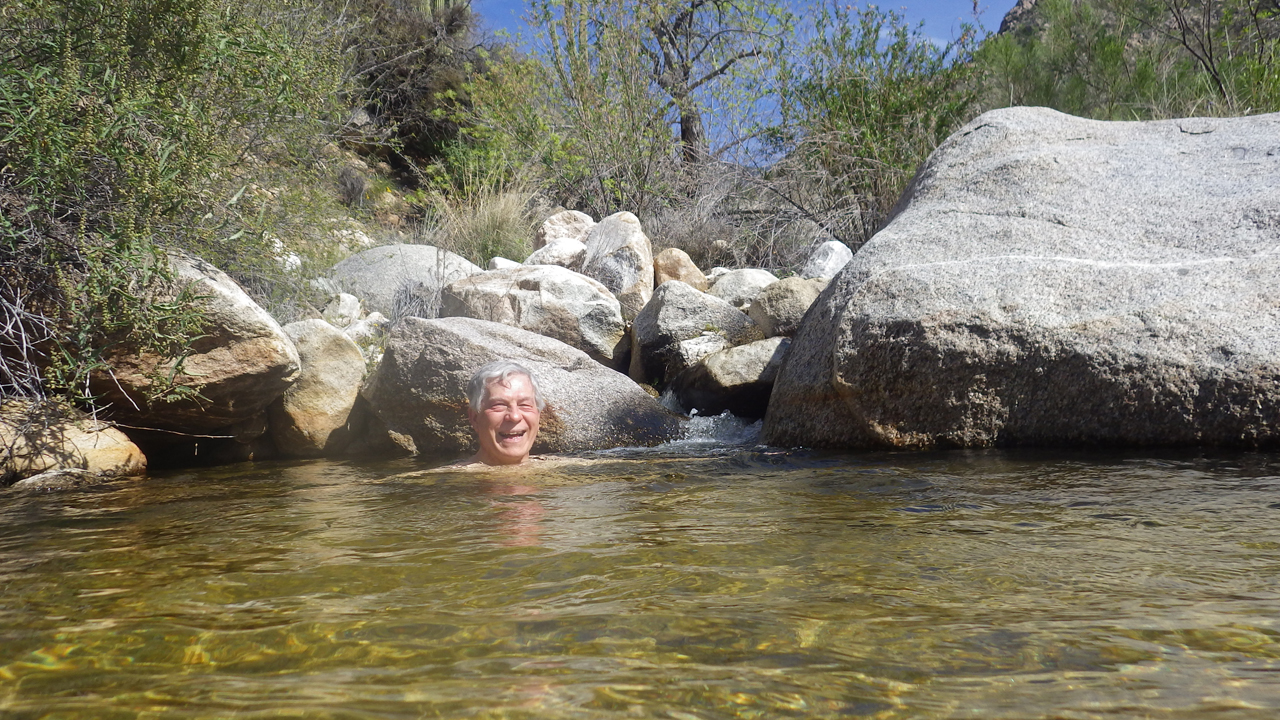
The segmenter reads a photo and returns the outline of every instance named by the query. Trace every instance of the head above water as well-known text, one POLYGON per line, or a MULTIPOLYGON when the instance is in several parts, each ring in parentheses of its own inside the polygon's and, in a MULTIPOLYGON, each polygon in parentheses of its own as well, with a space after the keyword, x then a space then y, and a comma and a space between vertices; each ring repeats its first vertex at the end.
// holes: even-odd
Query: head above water
POLYGON ((530 370, 522 364, 508 360, 497 360, 488 363, 476 370, 469 381, 467 390, 470 408, 474 412, 480 409, 486 397, 489 386, 492 382, 499 381, 505 385, 509 384, 510 378, 515 375, 522 375, 528 378, 534 392, 538 410, 542 411, 545 407, 545 402, 541 395, 539 387, 530 370))
POLYGON ((489 465, 507 465, 518 464, 526 460, 537 436, 541 412, 545 406, 535 379, 526 367, 512 361, 500 360, 486 364, 476 371, 468 384, 468 418, 477 435, 480 449, 473 460, 489 465))

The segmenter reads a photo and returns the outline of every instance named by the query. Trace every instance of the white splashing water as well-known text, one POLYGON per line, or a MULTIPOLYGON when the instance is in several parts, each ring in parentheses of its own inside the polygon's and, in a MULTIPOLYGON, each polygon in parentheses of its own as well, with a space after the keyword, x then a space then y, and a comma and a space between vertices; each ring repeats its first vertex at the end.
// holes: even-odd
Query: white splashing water
POLYGON ((685 425, 683 437, 660 446, 658 448, 691 448, 713 446, 730 446, 753 445, 757 443, 762 426, 762 421, 750 421, 733 415, 727 411, 715 416, 699 416, 696 410, 687 414, 669 389, 659 400, 664 407, 678 413, 690 415, 690 419, 685 425))

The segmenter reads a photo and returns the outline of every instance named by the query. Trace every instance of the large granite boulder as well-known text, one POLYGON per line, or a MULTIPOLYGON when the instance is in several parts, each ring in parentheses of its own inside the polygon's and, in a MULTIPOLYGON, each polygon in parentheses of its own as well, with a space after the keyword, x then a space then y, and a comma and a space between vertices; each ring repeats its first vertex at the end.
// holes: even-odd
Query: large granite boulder
POLYGON ((865 245, 814 304, 797 335, 775 387, 762 436, 771 444, 837 447, 976 447, 996 445, 1203 445, 1272 447, 1280 444, 1280 202, 1280 115, 1148 122, 1105 122, 1079 119, 1045 109, 1015 108, 985 113, 945 142, 923 166, 904 195, 892 223, 865 245))
POLYGON ((760 330, 749 317, 723 300, 697 290, 682 282, 672 280, 660 285, 652 299, 635 319, 632 328, 632 350, 630 374, 635 381, 661 386, 711 353, 762 338, 760 330))
POLYGON ((722 350, 709 355, 675 378, 671 385, 680 406, 707 415, 715 415, 727 411, 744 418, 758 419, 764 416, 775 380, 786 354, 791 339, 778 336, 722 350))
POLYGON ((456 254, 427 245, 393 244, 369 249, 351 256, 335 265, 330 272, 330 278, 339 289, 360 298, 366 311, 376 311, 393 318, 408 314, 431 316, 438 305, 439 291, 452 281, 482 272, 481 268, 456 254))
POLYGON ((652 296, 654 285, 653 257, 651 244, 637 217, 628 212, 619 212, 602 220, 591 229, 585 243, 587 250, 583 265, 582 273, 599 281, 611 291, 622 305, 623 317, 629 321, 636 316, 652 296))
POLYGON ((346 334, 323 320, 305 320, 285 325, 284 331, 294 343, 299 355, 301 370, 297 380, 269 409, 271 435, 279 452, 283 455, 294 457, 312 457, 340 453, 350 438, 348 422, 362 382, 366 366, 361 350, 346 334))
POLYGON ((0 403, 0 486, 47 472, 67 470, 79 470, 97 477, 115 477, 143 474, 148 464, 140 449, 122 432, 71 409, 45 406, 31 400, 12 398, 0 403))
POLYGON ((737 308, 745 310, 765 288, 778 281, 777 277, 767 270, 755 268, 729 270, 719 275, 708 291, 712 295, 724 300, 737 308))
POLYGON ((548 217, 539 228, 533 241, 533 247, 535 251, 540 249, 547 245, 564 240, 569 240, 580 243, 585 241, 589 232, 597 223, 587 214, 577 211, 565 210, 548 217))
POLYGON ((617 362, 629 347, 619 303, 608 289, 595 280, 562 267, 547 265, 532 265, 501 271, 493 271, 456 281, 445 288, 442 295, 440 317, 467 317, 510 325, 558 340, 585 352, 597 362, 616 369, 617 362))
POLYGON ((503 358, 523 363, 533 371, 547 403, 534 452, 568 452, 624 446, 648 446, 671 440, 681 434, 681 418, 665 409, 626 376, 600 365, 581 351, 550 338, 500 324, 468 318, 410 319, 399 322, 388 338, 382 362, 361 392, 394 441, 408 451, 423 454, 461 454, 472 449, 472 435, 466 414, 467 402, 465 387, 472 373, 484 363, 503 358))
POLYGON ((206 322, 202 332, 179 361, 126 346, 115 348, 106 357, 108 368, 93 375, 91 388, 109 407, 110 418, 123 424, 190 433, 207 433, 257 416, 295 381, 300 364, 296 349, 275 320, 222 271, 195 257, 171 252, 169 262, 175 281, 166 296, 176 298, 182 288, 189 288, 206 322), (200 396, 174 402, 147 402, 146 396, 156 382, 168 383, 171 376, 173 385, 198 391, 200 396))

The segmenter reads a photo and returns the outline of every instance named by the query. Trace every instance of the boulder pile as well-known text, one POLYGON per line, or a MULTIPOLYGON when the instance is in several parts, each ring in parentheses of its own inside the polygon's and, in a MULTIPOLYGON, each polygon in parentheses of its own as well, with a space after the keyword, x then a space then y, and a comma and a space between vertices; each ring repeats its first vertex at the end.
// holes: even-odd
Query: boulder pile
POLYGON ((677 247, 656 254, 638 218, 624 211, 599 220, 568 210, 546 219, 525 262, 495 259, 486 271, 444 250, 420 244, 369 248, 339 263, 319 284, 334 295, 320 316, 281 327, 223 273, 193 257, 172 256, 179 286, 194 286, 209 324, 178 366, 122 347, 93 379, 93 389, 110 403, 107 414, 129 437, 84 417, 57 428, 13 421, 24 414, 7 405, 0 417, 4 482, 48 471, 71 473, 35 481, 36 486, 76 485, 91 476, 140 472, 149 460, 177 462, 398 452, 456 456, 470 450, 464 386, 474 368, 501 357, 531 366, 549 400, 538 452, 667 442, 681 433, 681 416, 666 408, 763 418, 766 443, 841 448, 932 448, 1013 445, 1201 445, 1262 448, 1280 445, 1280 115, 1126 123, 1082 120, 1044 109, 1014 108, 986 113, 945 142, 918 172, 887 226, 855 255, 838 242, 817 246, 797 276, 780 279, 766 269, 701 269, 677 247), (190 392, 179 402, 147 403, 149 383, 166 372, 190 392))
POLYGON ((161 359, 121 349, 95 380, 95 390, 110 402, 106 415, 126 432, 86 420, 38 433, 16 421, 0 427, 0 439, 9 450, 1 466, 5 483, 32 476, 31 487, 74 487, 92 478, 139 473, 147 464, 183 464, 283 457, 302 458, 377 453, 462 454, 472 449, 465 409, 465 384, 476 367, 496 358, 516 359, 534 370, 548 401, 537 452, 658 444, 681 436, 683 418, 668 405, 706 413, 732 412, 755 418, 763 416, 786 342, 820 285, 793 277, 782 283, 766 270, 714 270, 710 280, 685 253, 672 247, 656 256, 637 217, 624 211, 596 222, 580 212, 562 212, 546 220, 534 241, 536 249, 523 263, 495 257, 487 271, 452 253, 426 245, 388 245, 362 250, 336 265, 318 284, 333 293, 318 317, 281 326, 222 272, 192 256, 174 255, 175 295, 188 286, 199 296, 208 326, 172 376, 191 389, 187 401, 147 404, 147 391, 159 372, 172 371, 161 359), (655 389, 669 388, 672 400, 659 404, 655 389), (765 297, 763 288, 799 286, 765 297))

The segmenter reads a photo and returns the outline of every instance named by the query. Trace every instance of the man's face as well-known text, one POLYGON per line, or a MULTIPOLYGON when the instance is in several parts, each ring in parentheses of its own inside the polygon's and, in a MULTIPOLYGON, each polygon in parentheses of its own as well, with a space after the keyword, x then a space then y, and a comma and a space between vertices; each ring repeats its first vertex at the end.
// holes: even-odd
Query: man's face
POLYGON ((468 411, 470 421, 478 436, 480 448, 477 458, 486 465, 501 465, 518 464, 527 458, 536 438, 540 416, 533 388, 528 377, 521 375, 511 375, 508 385, 497 379, 488 384, 479 411, 468 411))

